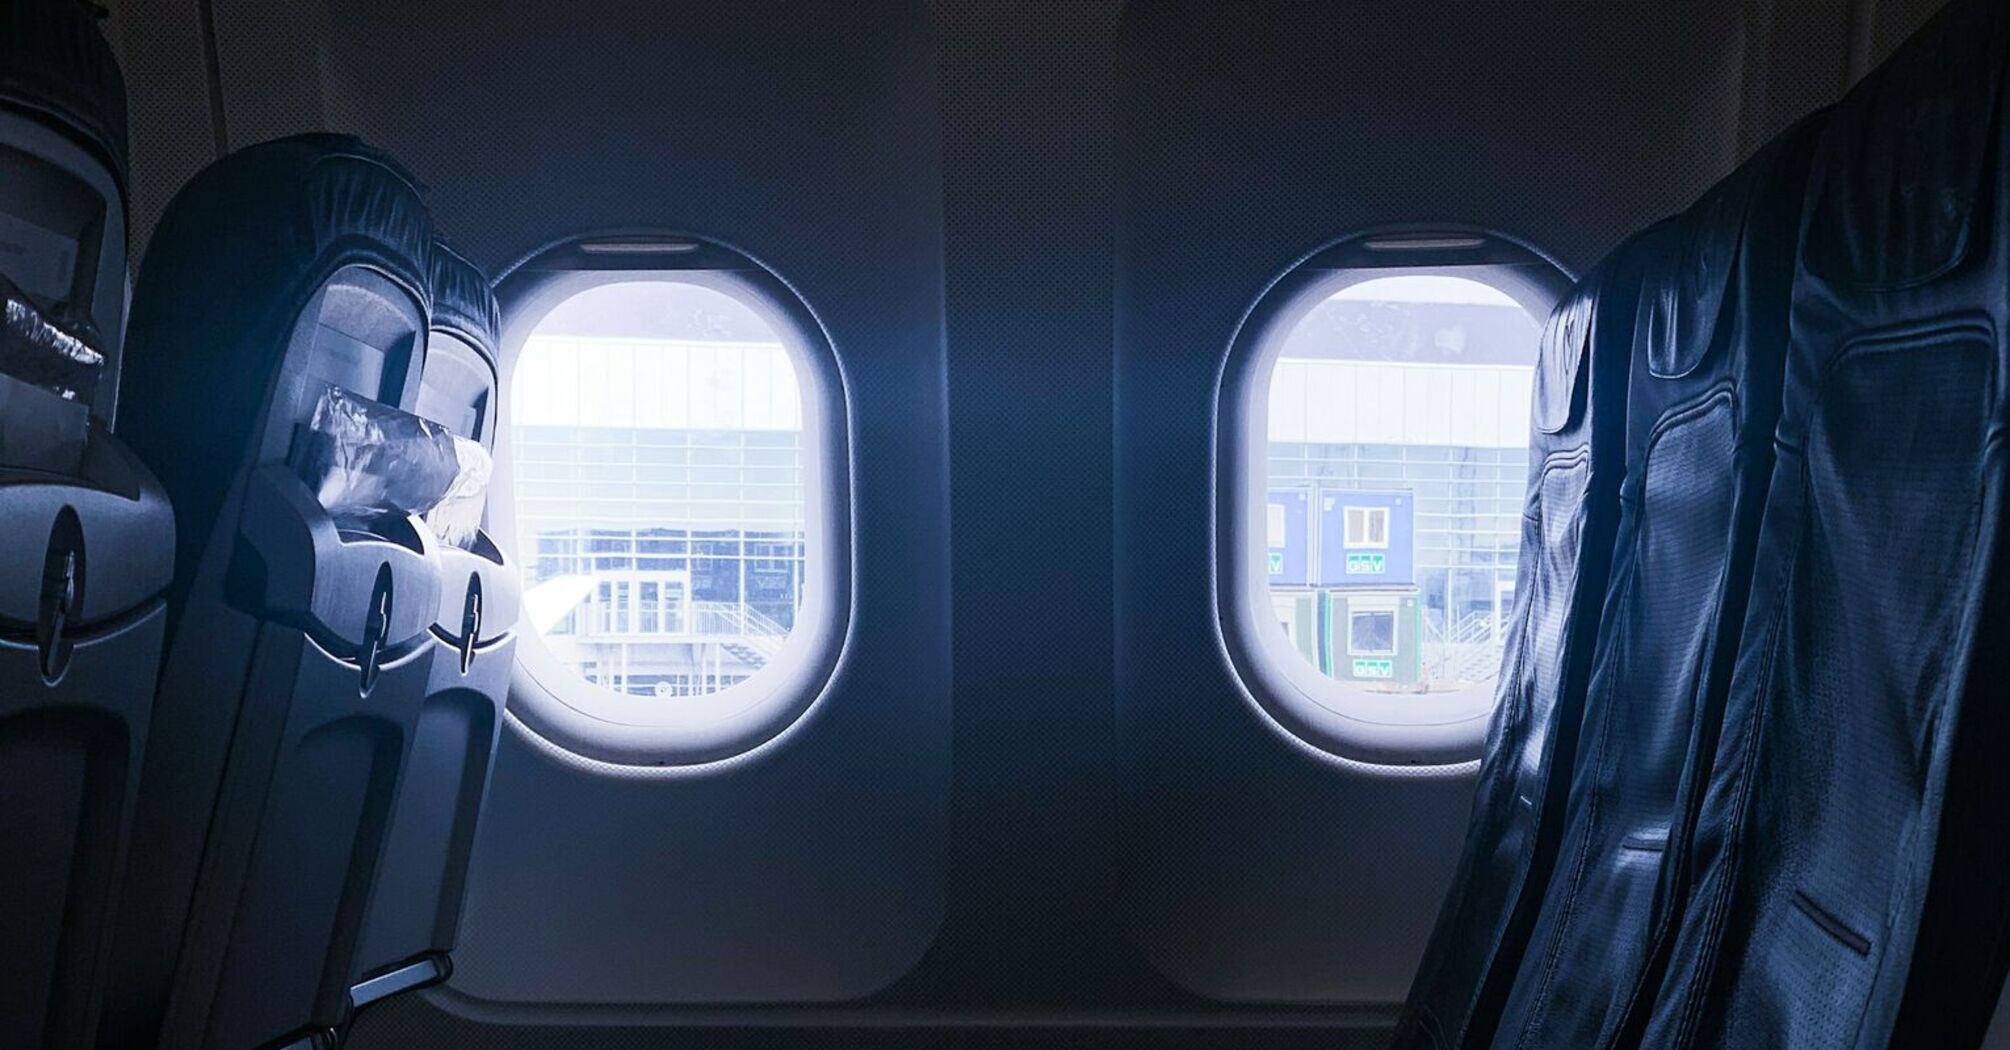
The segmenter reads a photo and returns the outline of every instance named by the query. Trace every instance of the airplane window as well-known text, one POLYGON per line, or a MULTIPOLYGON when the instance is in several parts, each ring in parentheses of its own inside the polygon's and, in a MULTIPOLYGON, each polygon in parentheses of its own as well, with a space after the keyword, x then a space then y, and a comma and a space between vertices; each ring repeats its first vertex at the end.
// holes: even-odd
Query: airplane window
POLYGON ((671 704, 725 690, 759 675, 780 654, 798 621, 804 597, 809 495, 802 387, 784 340, 766 318, 727 290, 674 279, 604 283, 569 297, 547 313, 523 343, 511 381, 515 528, 526 584, 526 613, 551 656, 587 681, 619 694, 671 704))
POLYGON ((1293 274, 1282 304, 1259 309, 1237 395, 1240 509, 1234 575, 1242 634, 1231 638, 1232 655, 1255 658, 1254 695, 1288 726, 1342 755, 1366 750, 1374 761, 1450 761, 1477 750, 1479 729, 1414 752, 1399 746, 1403 733, 1386 734, 1372 747, 1350 748, 1346 735, 1363 727, 1476 727, 1491 709, 1513 602, 1526 480, 1531 402, 1543 296, 1533 263, 1421 269, 1329 269, 1293 274))

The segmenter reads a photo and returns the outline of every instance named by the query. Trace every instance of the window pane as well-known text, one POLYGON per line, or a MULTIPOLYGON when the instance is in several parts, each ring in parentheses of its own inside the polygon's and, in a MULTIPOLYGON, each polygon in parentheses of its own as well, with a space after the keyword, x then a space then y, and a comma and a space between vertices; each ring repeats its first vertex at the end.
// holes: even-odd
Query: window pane
POLYGON ((1448 275, 1405 275, 1362 280, 1321 301, 1286 333, 1268 374, 1265 402, 1270 589, 1299 657, 1354 688, 1403 693, 1451 692, 1484 684, 1498 673, 1516 570, 1538 321, 1506 294, 1475 279, 1448 275), (1280 502, 1282 492, 1299 492, 1300 500, 1280 502))
POLYGON ((1396 652, 1396 614, 1394 610, 1369 610, 1350 613, 1349 641, 1348 650, 1351 655, 1390 655, 1396 652))
POLYGON ((713 693, 759 673, 788 637, 801 597, 807 491, 800 466, 803 443, 802 393, 794 363, 776 332, 747 304, 716 288, 686 282, 648 281, 604 285, 579 293, 549 313, 526 342, 513 374, 511 439, 515 459, 516 513, 531 618, 554 655, 589 680, 632 695, 665 699, 713 693))

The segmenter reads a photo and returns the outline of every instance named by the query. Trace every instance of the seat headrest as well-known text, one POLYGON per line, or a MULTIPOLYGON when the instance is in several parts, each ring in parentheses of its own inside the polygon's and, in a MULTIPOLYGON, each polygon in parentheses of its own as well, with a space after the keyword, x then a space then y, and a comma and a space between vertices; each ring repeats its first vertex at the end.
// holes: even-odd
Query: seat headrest
MULTIPOLYGON (((1783 133, 1707 192, 1687 210, 1664 221, 1643 238, 1639 249, 1642 283, 1633 341, 1642 349, 1649 375, 1672 380, 1697 372, 1721 341, 1720 332, 1735 321, 1734 285, 1742 286, 1754 276, 1741 271, 1773 256, 1765 251, 1755 263, 1745 250, 1750 236, 1777 238, 1788 248, 1800 221, 1798 204, 1811 142, 1827 114, 1817 112, 1783 133), (1770 209, 1762 216, 1753 209, 1770 209)), ((1776 277, 1783 282, 1792 276, 1784 266, 1776 277)))
POLYGON ((128 172, 127 116, 124 80, 113 54, 98 27, 98 9, 82 0, 10 0, 0 12, 0 103, 24 110, 55 125, 102 159, 124 189, 128 172))
POLYGON ((1535 371, 1532 414, 1537 432, 1558 434, 1584 422, 1590 408, 1590 373, 1625 375, 1629 360, 1644 260, 1657 253, 1657 241, 1668 235, 1669 223, 1665 220, 1623 242, 1577 283, 1552 311, 1541 337, 1535 371))
POLYGON ((1734 274, 1751 182, 1741 173, 1718 185, 1687 211, 1664 222, 1653 249, 1644 253, 1641 298, 1635 320, 1635 344, 1644 347, 1649 374, 1661 378, 1679 378, 1695 371, 1708 356, 1734 274))
POLYGON ((1798 148, 1802 135, 1791 131, 1769 145, 1712 188, 1685 211, 1664 221, 1641 245, 1642 286, 1635 321, 1634 345, 1644 347, 1649 374, 1671 380, 1689 375, 1703 365, 1713 347, 1737 270, 1751 209, 1761 187, 1786 151, 1798 148))
POLYGON ((430 303, 429 276, 424 270, 431 253, 432 231, 421 190, 410 174, 386 155, 350 136, 316 133, 272 140, 232 153, 197 174, 170 202, 153 236, 135 291, 133 338, 137 343, 148 306, 170 306, 186 297, 194 307, 226 294, 256 308, 233 318, 204 314, 203 325, 246 325, 261 315, 288 327, 327 275, 331 259, 339 254, 375 267, 423 303, 430 303))
POLYGON ((127 390, 120 409, 120 429, 171 494, 179 521, 201 526, 180 528, 176 594, 192 580, 212 526, 279 396, 278 382, 296 326, 332 276, 345 269, 362 268, 409 298, 422 328, 429 300, 427 264, 434 232, 421 193, 410 176, 381 153, 350 137, 317 134, 276 140, 237 151, 197 174, 167 206, 152 238, 135 287, 128 329, 127 390))
POLYGON ((432 327, 457 333, 486 358, 491 367, 495 367, 500 328, 499 309, 487 275, 443 241, 435 241, 430 262, 430 285, 433 298, 432 327))
POLYGON ((2010 7, 1999 0, 1956 0, 1838 103, 1818 146, 1811 178, 1811 206, 1803 246, 1804 271, 1834 286, 1876 292, 1927 284, 1961 265, 1978 236, 1979 204, 1999 150, 2000 111, 2010 7))
POLYGON ((1580 414, 1585 384, 1582 380, 1590 354, 1600 274, 1595 271, 1578 284, 1553 310, 1545 326, 1540 343, 1535 373, 1533 417, 1536 428, 1543 433, 1557 433, 1567 429, 1580 414))

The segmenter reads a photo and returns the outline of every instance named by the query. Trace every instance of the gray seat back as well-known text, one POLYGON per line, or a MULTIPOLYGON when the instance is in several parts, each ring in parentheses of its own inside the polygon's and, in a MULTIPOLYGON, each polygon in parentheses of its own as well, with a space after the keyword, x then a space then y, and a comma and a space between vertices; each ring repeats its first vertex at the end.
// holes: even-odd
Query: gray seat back
POLYGON ((1529 482, 1513 618, 1464 852, 1400 1022, 1396 1047, 1443 1048, 1484 1044, 1494 1028, 1555 857, 1597 624, 1597 604, 1605 589, 1619 509, 1626 376, 1640 274, 1634 251, 1622 249, 1589 276, 1556 308, 1544 332, 1537 367, 1529 482))
POLYGON ((408 412, 418 400, 429 319, 430 221, 412 179, 382 155, 346 137, 318 135, 279 140, 230 155, 197 176, 172 202, 157 229, 137 286, 131 322, 134 382, 150 396, 130 404, 123 424, 175 500, 179 539, 167 655, 143 777, 133 862, 116 933, 115 1008, 107 1012, 107 1045, 238 1048, 323 1036, 343 1021, 355 953, 406 754, 431 672, 439 582, 431 535, 397 500, 367 519, 332 513, 346 495, 420 473, 425 445, 393 437, 428 433, 408 412), (359 414, 328 413, 330 400, 359 414))
POLYGON ((1557 871, 1549 883, 1494 1044, 1503 1047, 1601 1047, 1625 1041, 1631 1006, 1659 984, 1661 951, 1680 910, 1679 882, 1699 764, 1707 764, 1737 648, 1773 458, 1787 340, 1787 308, 1812 131, 1812 123, 1775 142, 1687 211, 1634 242, 1646 274, 1632 342, 1622 509, 1610 588, 1605 600, 1557 871))
MULTIPOLYGON (((518 571, 484 529, 437 545, 442 600, 430 633, 437 652, 398 796, 362 944, 352 998, 357 1007, 395 993, 444 979, 450 972, 475 825, 486 788, 513 668, 520 590, 518 571)), ((486 275, 450 248, 436 244, 432 263, 433 325, 417 412, 484 446, 493 445, 498 377, 496 354, 499 325, 495 300, 486 275)))
POLYGON ((73 0, 18 0, 0 9, 0 361, 0 534, 0 685, 0 902, 0 1046, 61 1047, 90 1045, 105 981, 106 935, 133 812, 165 619, 162 596, 172 568, 173 520, 162 487, 110 432, 117 396, 126 284, 124 88, 120 73, 86 6, 73 0))

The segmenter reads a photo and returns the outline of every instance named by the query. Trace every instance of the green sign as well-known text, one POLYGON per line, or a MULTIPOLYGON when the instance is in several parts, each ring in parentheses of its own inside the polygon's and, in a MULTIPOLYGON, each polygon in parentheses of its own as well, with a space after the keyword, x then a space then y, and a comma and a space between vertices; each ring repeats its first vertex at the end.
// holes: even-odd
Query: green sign
POLYGON ((1281 575, 1284 571, 1285 556, 1283 552, 1272 551, 1268 553, 1268 566, 1270 575, 1281 575))
POLYGON ((1371 679, 1392 679, 1394 675, 1393 659, 1361 659, 1357 658, 1352 660, 1353 677, 1371 679))
POLYGON ((1381 553, 1348 553, 1346 557, 1345 573, 1350 574, 1382 574, 1386 572, 1386 555, 1381 553))

